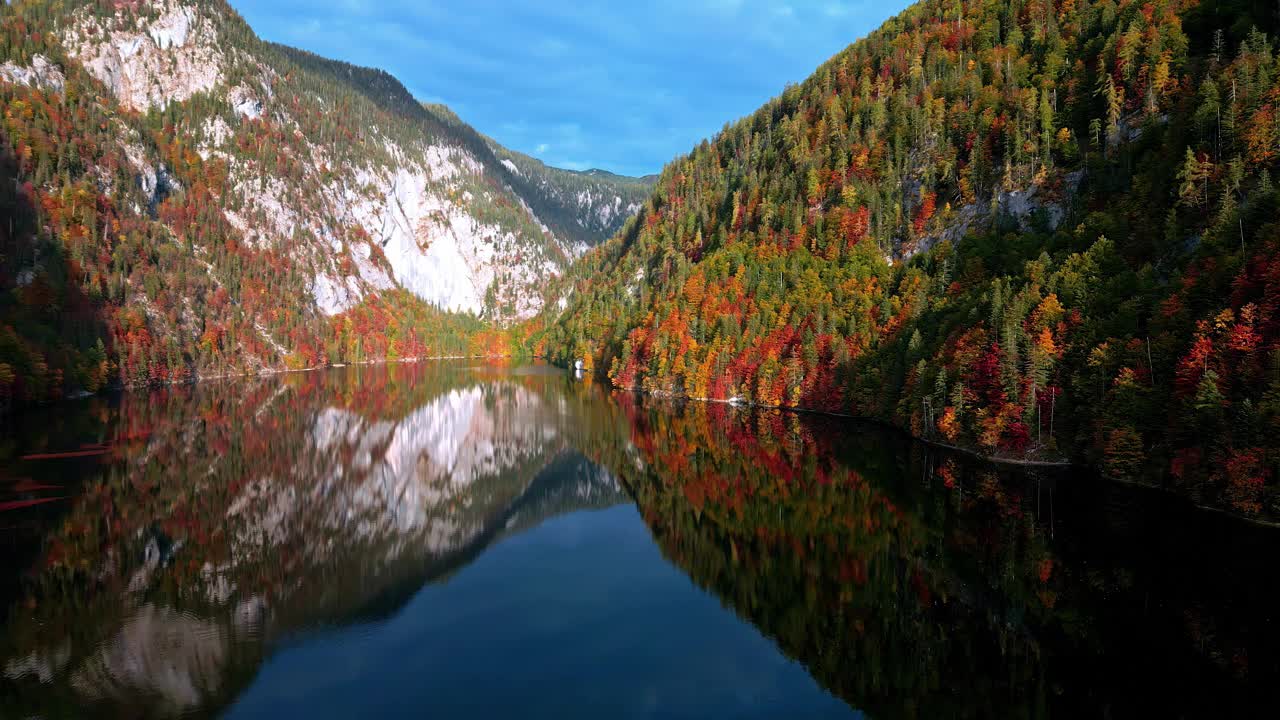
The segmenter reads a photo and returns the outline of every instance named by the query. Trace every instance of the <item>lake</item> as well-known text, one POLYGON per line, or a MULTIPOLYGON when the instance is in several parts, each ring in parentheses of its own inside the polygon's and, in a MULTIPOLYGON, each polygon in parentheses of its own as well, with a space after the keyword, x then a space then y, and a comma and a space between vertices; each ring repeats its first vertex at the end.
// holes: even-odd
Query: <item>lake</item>
POLYGON ((1085 473, 996 467, 911 441, 895 431, 847 420, 695 403, 680 405, 616 393, 544 366, 506 368, 452 361, 337 369, 68 402, 9 420, 0 447, 0 604, 0 718, 555 717, 686 718, 1250 716, 1280 701, 1280 630, 1276 622, 1278 531, 1194 508, 1158 491, 1102 482, 1085 473))

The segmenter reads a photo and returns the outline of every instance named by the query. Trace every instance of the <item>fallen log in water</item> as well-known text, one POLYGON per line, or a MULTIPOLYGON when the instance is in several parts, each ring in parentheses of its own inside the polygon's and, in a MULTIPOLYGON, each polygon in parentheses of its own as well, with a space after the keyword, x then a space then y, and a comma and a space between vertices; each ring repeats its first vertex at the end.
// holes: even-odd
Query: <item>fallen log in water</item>
POLYGON ((66 499, 62 496, 57 497, 45 498, 30 500, 13 501, 5 502, 0 502, 0 512, 15 510, 56 501, 66 499))
POLYGON ((103 455, 107 452, 106 448, 91 449, 65 452, 32 454, 23 456, 19 459, 25 461, 56 459, 87 457, 103 455))

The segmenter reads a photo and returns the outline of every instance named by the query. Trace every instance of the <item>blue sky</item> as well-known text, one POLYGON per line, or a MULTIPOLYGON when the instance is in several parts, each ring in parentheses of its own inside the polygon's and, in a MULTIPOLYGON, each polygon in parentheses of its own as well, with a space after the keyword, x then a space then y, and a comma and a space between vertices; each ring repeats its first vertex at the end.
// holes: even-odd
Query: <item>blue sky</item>
POLYGON ((447 103, 466 121, 510 148, 531 154, 553 165, 575 169, 600 168, 633 176, 658 171, 665 163, 780 93, 786 83, 802 81, 821 63, 908 5, 907 0, 828 0, 781 2, 754 0, 580 0, 230 0, 262 37, 349 62, 386 69, 422 100, 447 103))

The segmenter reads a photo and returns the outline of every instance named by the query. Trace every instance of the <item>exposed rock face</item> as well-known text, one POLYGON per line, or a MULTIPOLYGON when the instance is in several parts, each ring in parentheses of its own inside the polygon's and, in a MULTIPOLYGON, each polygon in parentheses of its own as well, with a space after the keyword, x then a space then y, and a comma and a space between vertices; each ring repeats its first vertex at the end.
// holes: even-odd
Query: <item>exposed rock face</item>
POLYGON ((11 62, 7 62, 0 66, 0 77, 10 82, 19 83, 41 88, 53 92, 62 93, 65 81, 62 71, 45 56, 37 54, 32 59, 32 64, 28 67, 20 67, 11 62))
MULTIPOLYGON (((228 222, 256 249, 290 246, 290 257, 310 279, 315 310, 328 316, 343 312, 371 295, 400 287, 438 308, 473 313, 500 323, 530 317, 542 307, 546 286, 585 245, 556 236, 509 181, 520 172, 498 162, 483 144, 433 134, 411 110, 426 114, 414 100, 394 97, 379 110, 388 112, 396 128, 379 127, 382 116, 368 118, 361 141, 376 152, 355 153, 308 119, 287 79, 318 69, 335 74, 324 81, 339 85, 346 70, 327 68, 319 58, 307 69, 294 66, 289 54, 255 40, 232 10, 218 2, 157 1, 121 6, 106 19, 85 8, 71 14, 58 31, 68 55, 99 81, 123 108, 143 112, 199 98, 201 107, 212 107, 186 138, 204 160, 225 162, 234 202, 222 209, 228 222), (257 137, 281 133, 287 142, 270 148, 277 163, 260 163, 257 137), (415 134, 404 129, 417 122, 422 129, 415 134)), ((588 194, 560 199, 581 216, 582 227, 615 228, 635 204, 588 194)), ((163 165, 121 131, 153 217, 165 191, 163 165)), ((0 66, 0 74, 19 82, 57 83, 61 77, 45 60, 29 69, 0 66)), ((343 112, 345 99, 315 91, 310 98, 326 113, 343 112)), ((394 80, 382 75, 393 94, 409 95, 394 80)), ((356 82, 342 92, 360 92, 368 83, 356 82)))
POLYGON ((120 23, 123 27, 103 35, 87 22, 72 26, 63 37, 69 53, 108 88, 121 104, 130 109, 144 111, 149 108, 186 100, 197 93, 211 90, 221 82, 226 54, 217 44, 218 38, 212 22, 194 9, 163 0, 152 5, 161 15, 148 21, 142 16, 133 16, 132 28, 127 21, 120 23))
POLYGON ((263 103, 255 97, 252 91, 242 86, 236 86, 228 94, 228 100, 233 106, 237 114, 247 119, 257 119, 262 116, 264 109, 263 103))
POLYGON ((1033 182, 1022 188, 998 191, 992 204, 966 204, 955 210, 945 227, 939 231, 920 238, 914 244, 898 246, 903 259, 927 251, 942 241, 955 242, 961 240, 970 229, 991 221, 992 210, 1016 222, 1022 230, 1032 230, 1033 219, 1041 212, 1048 229, 1053 230, 1059 226, 1067 213, 1069 199, 1073 197, 1083 178, 1083 172, 1078 171, 1059 175, 1053 178, 1053 192, 1048 191, 1044 183, 1033 182))
POLYGON ((641 207, 640 203, 635 202, 624 204, 622 197, 615 195, 598 195, 587 189, 577 194, 576 198, 578 207, 584 211, 580 222, 586 225, 592 218, 599 226, 613 226, 622 220, 635 214, 641 207))

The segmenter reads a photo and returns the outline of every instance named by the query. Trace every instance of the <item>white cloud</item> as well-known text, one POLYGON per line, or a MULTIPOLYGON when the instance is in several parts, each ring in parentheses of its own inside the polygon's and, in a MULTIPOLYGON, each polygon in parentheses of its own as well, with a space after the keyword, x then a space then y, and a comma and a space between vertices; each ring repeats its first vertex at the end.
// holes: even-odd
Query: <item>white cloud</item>
POLYGON ((558 38, 552 37, 544 37, 531 44, 530 49, 536 54, 545 58, 554 58, 567 55, 572 49, 568 43, 558 38))
POLYGON ((727 15, 736 15, 743 5, 743 0, 706 0, 705 5, 711 11, 727 15))
POLYGON ((465 105, 452 103, 440 95, 425 92, 419 87, 411 86, 407 88, 412 96, 421 103, 446 105, 456 112, 461 112, 465 105))

